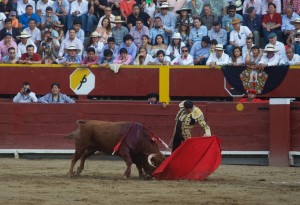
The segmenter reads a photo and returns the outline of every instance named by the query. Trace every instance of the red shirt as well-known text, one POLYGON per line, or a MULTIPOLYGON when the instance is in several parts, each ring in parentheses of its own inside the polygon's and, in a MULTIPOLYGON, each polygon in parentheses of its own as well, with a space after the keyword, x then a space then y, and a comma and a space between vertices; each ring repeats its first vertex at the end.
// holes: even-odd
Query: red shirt
POLYGON ((276 13, 274 13, 273 16, 273 18, 271 18, 270 14, 268 14, 264 15, 263 19, 263 23, 267 24, 269 22, 273 22, 273 23, 282 25, 282 19, 280 14, 276 13))
POLYGON ((130 1, 132 2, 128 3, 127 4, 127 0, 121 0, 120 5, 120 10, 123 10, 124 13, 127 18, 132 12, 132 6, 137 3, 133 0, 130 1))
POLYGON ((37 61, 41 61, 41 56, 39 54, 35 53, 33 55, 31 58, 28 58, 28 54, 27 53, 23 53, 20 59, 23 60, 37 61))
POLYGON ((263 100, 256 98, 255 98, 251 101, 248 100, 248 98, 244 98, 239 101, 240 102, 251 102, 255 103, 260 102, 269 102, 269 100, 263 100))

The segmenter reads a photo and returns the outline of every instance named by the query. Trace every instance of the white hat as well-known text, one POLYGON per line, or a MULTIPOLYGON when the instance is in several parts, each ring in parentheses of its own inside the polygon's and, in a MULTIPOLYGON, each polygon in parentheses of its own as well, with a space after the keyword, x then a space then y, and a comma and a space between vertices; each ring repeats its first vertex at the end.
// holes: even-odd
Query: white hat
POLYGON ((91 33, 90 37, 99 37, 99 35, 97 31, 95 31, 91 33))
POLYGON ((174 33, 172 37, 174 39, 181 39, 181 37, 180 33, 174 33))
POLYGON ((235 3, 236 9, 236 11, 239 11, 243 9, 242 1, 241 0, 237 0, 235 3))
POLYGON ((155 8, 159 9, 166 8, 170 9, 174 7, 168 6, 170 5, 166 2, 164 2, 161 4, 162 5, 155 8))
POLYGON ((20 33, 22 34, 16 37, 21 38, 29 38, 32 36, 25 31, 23 31, 20 33))
POLYGON ((122 20, 121 16, 115 16, 115 18, 112 22, 111 20, 111 23, 122 23, 126 22, 122 20))
POLYGON ((223 52, 224 48, 223 50, 223 45, 221 44, 217 44, 215 48, 215 50, 222 50, 223 52))
POLYGON ((290 21, 290 24, 300 23, 300 18, 296 18, 292 21, 290 21))
POLYGON ((262 51, 267 52, 269 51, 270 52, 277 52, 279 51, 275 49, 274 45, 270 44, 267 44, 264 50, 262 51))
POLYGON ((75 45, 71 45, 66 49, 65 50, 65 51, 74 50, 75 50, 77 54, 80 53, 81 50, 76 48, 75 45))

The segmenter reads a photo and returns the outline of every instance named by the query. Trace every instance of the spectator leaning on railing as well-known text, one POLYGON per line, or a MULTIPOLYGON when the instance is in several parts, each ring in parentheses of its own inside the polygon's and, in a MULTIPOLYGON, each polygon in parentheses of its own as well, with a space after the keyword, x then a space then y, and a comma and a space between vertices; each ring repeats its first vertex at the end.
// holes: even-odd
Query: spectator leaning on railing
POLYGON ((60 90, 60 84, 56 82, 51 85, 51 92, 42 97, 38 99, 38 102, 43 103, 75 103, 75 101, 71 98, 66 95, 61 93, 60 90))

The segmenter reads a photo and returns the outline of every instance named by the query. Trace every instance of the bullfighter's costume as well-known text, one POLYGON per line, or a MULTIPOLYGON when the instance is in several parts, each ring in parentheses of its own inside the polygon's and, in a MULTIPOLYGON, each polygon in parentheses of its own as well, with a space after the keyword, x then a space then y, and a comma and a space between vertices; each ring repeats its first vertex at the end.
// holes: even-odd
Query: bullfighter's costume
POLYGON ((172 152, 176 150, 185 139, 191 138, 191 135, 190 130, 197 124, 195 123, 199 123, 204 130, 205 132, 205 136, 211 136, 211 132, 210 128, 206 123, 204 119, 204 116, 202 112, 198 107, 194 106, 191 113, 187 113, 184 107, 184 102, 186 101, 184 101, 179 104, 180 109, 176 116, 175 121, 176 119, 176 124, 174 133, 172 141, 173 143, 173 147, 172 152))

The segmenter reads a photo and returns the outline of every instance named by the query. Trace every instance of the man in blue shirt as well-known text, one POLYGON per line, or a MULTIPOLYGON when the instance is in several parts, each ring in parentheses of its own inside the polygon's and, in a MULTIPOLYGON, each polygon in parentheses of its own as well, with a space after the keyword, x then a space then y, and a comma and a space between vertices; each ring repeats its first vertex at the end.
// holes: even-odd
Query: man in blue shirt
POLYGON ((208 32, 208 36, 212 39, 213 39, 217 40, 218 44, 223 44, 221 45, 226 46, 227 44, 227 34, 226 30, 221 28, 221 23, 219 21, 215 21, 214 23, 213 21, 213 27, 208 32))
POLYGON ((260 46, 260 32, 262 25, 262 17, 259 15, 255 13, 255 11, 254 7, 249 7, 247 10, 247 14, 244 15, 243 25, 248 27, 252 32, 254 37, 254 42, 256 46, 260 46))
POLYGON ((37 14, 33 13, 33 7, 31 5, 27 5, 26 8, 26 13, 21 15, 19 18, 19 28, 22 29, 27 28, 28 26, 29 19, 34 19, 36 21, 37 25, 37 27, 39 27, 41 22, 39 16, 37 14))
POLYGON ((239 14, 236 13, 236 6, 234 5, 230 5, 228 8, 228 14, 222 18, 222 28, 226 30, 227 32, 231 32, 229 31, 233 30, 233 27, 231 23, 234 18, 236 18, 240 19, 241 22, 243 22, 243 17, 239 14))
POLYGON ((204 36, 202 39, 202 41, 198 41, 195 43, 193 45, 191 49, 190 56, 191 54, 194 59, 194 65, 206 65, 206 62, 209 56, 210 52, 210 48, 209 43, 210 43, 210 39, 208 36, 204 36))
POLYGON ((132 56, 132 60, 131 64, 133 64, 134 61, 136 56, 137 51, 137 47, 136 46, 133 42, 134 39, 133 38, 130 34, 126 35, 125 35, 123 39, 123 43, 119 46, 119 52, 121 48, 126 48, 129 56, 130 55, 132 56))
POLYGON ((107 49, 111 50, 113 54, 112 55, 113 59, 114 58, 119 54, 119 47, 115 44, 115 40, 114 37, 109 37, 107 40, 107 44, 105 45, 104 46, 100 55, 101 58, 104 57, 104 51, 107 49))
POLYGON ((155 39, 158 34, 160 34, 164 37, 164 41, 167 46, 168 44, 168 36, 172 34, 166 29, 162 29, 164 28, 164 26, 160 17, 156 17, 155 20, 155 26, 151 29, 149 35, 151 36, 149 36, 151 40, 151 44, 154 45, 155 43, 155 39))

